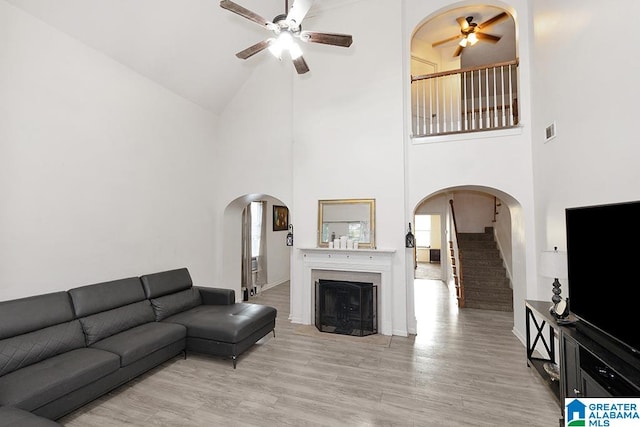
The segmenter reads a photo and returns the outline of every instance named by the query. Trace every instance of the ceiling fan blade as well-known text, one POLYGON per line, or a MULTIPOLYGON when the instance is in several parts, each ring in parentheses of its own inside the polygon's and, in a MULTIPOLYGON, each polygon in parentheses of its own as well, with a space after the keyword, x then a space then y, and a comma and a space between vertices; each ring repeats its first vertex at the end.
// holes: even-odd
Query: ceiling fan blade
POLYGON ((287 21, 294 21, 299 26, 310 9, 313 3, 313 0, 295 0, 287 15, 287 21))
POLYGON ((501 13, 480 24, 477 25, 477 29, 480 29, 485 28, 491 25, 493 25, 507 18, 508 18, 508 14, 505 12, 501 12, 501 13))
POLYGON ((306 42, 325 44, 344 47, 348 47, 352 45, 353 40, 351 35, 344 34, 330 33, 326 33, 310 31, 302 31, 300 34, 300 39, 306 42))
POLYGON ((465 17, 457 17, 456 20, 460 26, 461 30, 467 30, 469 27, 469 23, 465 17))
POLYGON ((459 45, 458 45, 453 55, 454 57, 458 57, 462 53, 463 47, 459 45))
POLYGON ((247 59, 256 54, 267 48, 274 42, 274 38, 270 38, 263 41, 257 43, 237 53, 236 56, 241 59, 247 59))
POLYGON ((229 0, 220 0, 220 6, 225 9, 237 14, 258 24, 265 27, 269 27, 273 24, 261 16, 233 2, 229 0))
POLYGON ((306 62, 302 56, 300 56, 297 58, 292 60, 298 74, 304 74, 310 71, 308 66, 306 62))
POLYGON ((481 32, 476 32, 476 37, 480 40, 489 41, 487 42, 496 43, 502 38, 500 36, 496 36, 494 35, 481 32))
POLYGON ((452 41, 455 40, 457 40, 463 37, 462 33, 458 35, 456 35, 443 40, 441 40, 432 44, 432 48, 433 46, 434 48, 452 41))

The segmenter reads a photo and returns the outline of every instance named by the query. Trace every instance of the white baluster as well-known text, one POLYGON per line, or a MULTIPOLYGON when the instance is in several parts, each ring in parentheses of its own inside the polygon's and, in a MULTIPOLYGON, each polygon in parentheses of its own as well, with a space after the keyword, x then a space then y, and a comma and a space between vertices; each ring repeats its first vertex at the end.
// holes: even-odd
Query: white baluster
POLYGON ((434 79, 429 79, 429 90, 430 94, 429 111, 429 134, 433 134, 434 131, 433 126, 433 83, 434 79))
POLYGON ((471 120, 472 122, 471 129, 475 129, 476 125, 475 110, 475 94, 474 85, 475 87, 474 80, 474 74, 472 70, 471 73, 471 120))
POLYGON ((505 127, 506 125, 506 110, 507 106, 505 102, 505 95, 504 74, 504 66, 500 66, 501 72, 501 77, 502 97, 502 126, 505 127))
POLYGON ((486 118, 486 126, 487 128, 491 128, 491 122, 490 117, 491 119, 490 108, 490 97, 489 76, 489 68, 486 68, 485 73, 485 84, 486 88, 485 92, 486 96, 486 110, 485 114, 486 118))
POLYGON ((497 85, 497 76, 496 78, 497 71, 495 67, 493 67, 493 86, 494 92, 493 96, 494 100, 494 112, 493 123, 493 127, 498 127, 498 112, 497 85))
POLYGON ((510 120, 510 126, 514 126, 514 120, 513 95, 512 78, 512 74, 511 65, 508 66, 509 76, 509 92, 510 112, 509 116, 510 120))

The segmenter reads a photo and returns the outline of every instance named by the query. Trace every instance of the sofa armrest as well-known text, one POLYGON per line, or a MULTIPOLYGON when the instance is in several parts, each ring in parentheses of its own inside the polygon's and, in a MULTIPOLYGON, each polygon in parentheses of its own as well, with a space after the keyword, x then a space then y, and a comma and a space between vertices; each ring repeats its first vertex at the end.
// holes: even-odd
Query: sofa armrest
POLYGON ((200 286, 194 286, 194 288, 198 289, 200 293, 203 305, 229 305, 235 303, 235 291, 231 289, 213 288, 204 287, 200 286))

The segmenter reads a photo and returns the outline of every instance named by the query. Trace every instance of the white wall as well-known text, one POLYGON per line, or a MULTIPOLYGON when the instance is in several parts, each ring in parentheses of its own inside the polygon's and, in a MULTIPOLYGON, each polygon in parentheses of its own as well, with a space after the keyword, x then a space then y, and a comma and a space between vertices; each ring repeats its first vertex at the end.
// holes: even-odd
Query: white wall
POLYGON ((259 56, 253 57, 247 61, 259 60, 259 65, 220 117, 218 138, 217 157, 222 160, 213 172, 216 177, 216 190, 221 208, 215 227, 216 242, 219 246, 218 256, 215 261, 217 281, 225 286, 236 290, 236 298, 240 299, 241 269, 241 213, 245 205, 253 200, 261 200, 268 196, 281 201, 283 205, 289 207, 290 221, 296 229, 296 239, 298 228, 295 219, 296 208, 292 203, 292 80, 295 70, 290 61, 279 62, 266 51, 259 56))
POLYGON ((207 261, 215 258, 212 236, 211 201, 216 193, 208 172, 216 166, 210 147, 215 141, 216 117, 8 4, 0 0, 0 231, 0 300, 4 300, 184 266, 189 267, 195 282, 205 283, 214 277, 213 264, 207 261))
MULTIPOLYGON (((379 248, 397 249, 394 259, 393 328, 396 333, 406 334, 406 290, 404 238, 406 225, 404 208, 403 141, 402 67, 401 4, 395 0, 368 0, 345 5, 308 20, 305 28, 331 32, 347 32, 353 35, 353 45, 348 49, 324 46, 308 46, 305 55, 311 69, 309 78, 294 79, 293 190, 296 215, 296 247, 315 247, 317 235, 317 205, 319 199, 362 198, 376 198, 376 243, 379 248)), ((299 289, 312 284, 301 282, 302 257, 297 251, 292 261, 291 317, 297 322, 310 322, 302 317, 302 306, 310 302, 301 300, 299 289)))
MULTIPOLYGON (((377 246, 394 249, 393 330, 400 333, 410 329, 411 264, 404 249, 404 233, 415 207, 427 196, 452 189, 476 187, 481 191, 493 190, 511 211, 514 288, 514 330, 523 334, 523 298, 549 299, 549 284, 536 273, 537 253, 553 246, 565 247, 564 208, 571 206, 640 199, 636 162, 640 149, 633 141, 635 104, 640 92, 632 71, 639 60, 622 40, 632 39, 633 28, 626 17, 639 13, 640 2, 622 0, 615 9, 597 0, 489 2, 515 15, 520 65, 521 131, 513 133, 475 135, 416 145, 409 139, 410 117, 409 87, 411 33, 422 21, 446 8, 469 5, 471 1, 374 0, 351 2, 309 19, 304 28, 354 34, 354 45, 350 49, 305 44, 305 56, 312 71, 306 76, 296 76, 290 63, 263 60, 249 80, 217 122, 216 118, 0 0, 0 237, 0 300, 185 265, 189 266, 196 282, 233 288, 239 283, 239 218, 236 205, 250 197, 270 195, 290 207, 296 248, 316 246, 317 199, 337 198, 376 198, 377 246), (557 122, 558 137, 544 145, 544 129, 552 120, 557 122), (582 43, 584 33, 597 27, 597 35, 582 43)), ((292 262, 292 319, 300 321, 299 278, 301 260, 294 247, 292 262)))
MULTIPOLYGON (((536 195, 536 209, 538 252, 556 247, 566 250, 564 210, 568 207, 636 200, 640 200, 640 172, 637 161, 640 157, 640 146, 637 142, 637 102, 640 96, 640 87, 634 72, 640 64, 636 48, 624 41, 633 39, 637 30, 629 22, 629 18, 640 15, 640 3, 632 0, 616 1, 616 7, 596 0, 570 0, 559 2, 548 0, 536 0, 532 5, 535 45, 532 71, 535 76, 533 138, 536 195), (557 125, 557 138, 544 143, 545 127, 554 121, 557 125), (584 35, 593 33, 586 43, 584 35)), ((551 298, 551 285, 548 279, 539 277, 540 298, 551 298)), ((563 284, 563 296, 567 296, 567 287, 563 284)), ((612 253, 617 248, 601 248, 612 253)))
POLYGON ((493 227, 494 200, 492 196, 486 193, 467 191, 456 191, 453 198, 458 233, 484 233, 486 227, 493 227))
MULTIPOLYGON (((519 97, 522 101, 520 112, 520 128, 515 132, 488 132, 419 141, 413 141, 407 136, 407 209, 411 210, 428 195, 451 189, 476 190, 500 196, 504 200, 509 199, 509 206, 519 211, 512 219, 517 228, 513 229, 513 253, 521 258, 514 261, 514 332, 524 336, 524 299, 535 293, 537 278, 535 271, 535 233, 531 141, 531 111, 527 103, 531 96, 531 81, 529 47, 530 24, 527 20, 528 1, 524 0, 515 0, 509 3, 494 1, 484 3, 508 10, 511 15, 517 17, 516 28, 519 62, 519 97)), ((417 0, 405 0, 403 36, 409 41, 414 29, 431 16, 449 8, 474 4, 468 1, 454 3, 444 0, 429 2, 417 0)), ((409 102, 409 90, 405 88, 405 102, 409 102)), ((409 63, 408 54, 405 62, 409 63)))
POLYGON ((271 197, 264 197, 267 202, 267 273, 267 282, 263 290, 282 283, 290 279, 290 260, 293 248, 286 246, 286 237, 289 231, 273 231, 273 205, 283 206, 282 202, 271 197))

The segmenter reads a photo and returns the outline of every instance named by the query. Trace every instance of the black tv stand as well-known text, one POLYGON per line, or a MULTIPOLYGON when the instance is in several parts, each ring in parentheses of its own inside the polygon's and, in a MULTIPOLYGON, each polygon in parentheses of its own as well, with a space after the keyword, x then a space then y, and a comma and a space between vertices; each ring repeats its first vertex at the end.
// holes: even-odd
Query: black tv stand
POLYGON ((578 333, 596 342, 602 343, 612 353, 629 364, 634 365, 640 365, 640 354, 630 349, 626 348, 615 340, 598 330, 578 320, 575 324, 575 328, 578 333))
POLYGON ((640 397, 640 360, 636 354, 605 334, 579 321, 574 328, 562 327, 560 341, 561 375, 561 393, 564 398, 577 397, 640 397))

